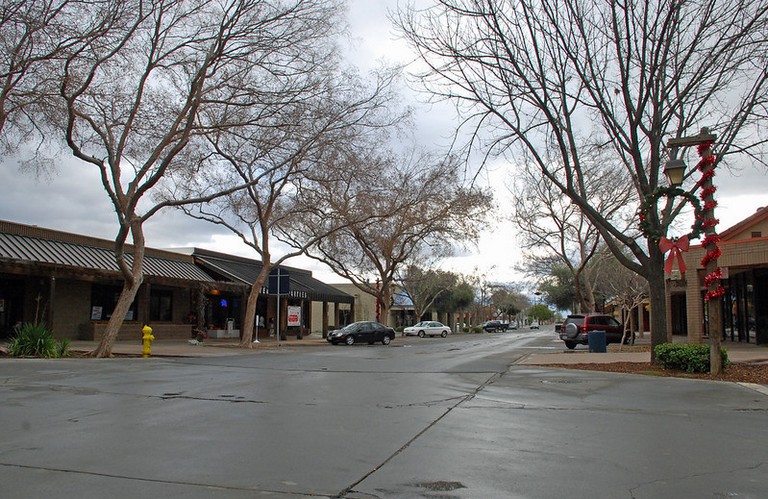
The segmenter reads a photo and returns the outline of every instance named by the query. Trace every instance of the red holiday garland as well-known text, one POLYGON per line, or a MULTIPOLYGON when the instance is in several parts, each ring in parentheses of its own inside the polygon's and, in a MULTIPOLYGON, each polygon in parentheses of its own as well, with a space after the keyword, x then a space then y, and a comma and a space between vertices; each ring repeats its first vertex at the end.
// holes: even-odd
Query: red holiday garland
MULTIPOLYGON (((725 290, 720 281, 722 277, 722 270, 718 267, 704 278, 705 286, 709 289, 705 295, 706 302, 721 297, 725 294, 725 290)), ((707 251, 701 262, 706 269, 707 264, 718 259, 722 253, 718 245, 721 239, 717 233, 710 233, 702 241, 702 245, 707 251)), ((714 169, 716 160, 715 155, 702 158, 696 168, 703 173, 698 185, 703 185, 706 180, 712 179, 715 175, 714 169)), ((704 203, 703 208, 705 212, 713 210, 717 205, 716 200, 705 201, 708 197, 713 196, 717 189, 714 185, 702 189, 700 197, 704 203)), ((708 216, 703 223, 704 228, 714 228, 720 220, 708 216)), ((700 156, 709 151, 713 143, 709 142, 698 145, 698 152, 700 156)))
POLYGON ((718 268, 710 274, 706 276, 704 280, 707 287, 708 287, 716 282, 714 281, 721 279, 722 277, 722 269, 718 268))
POLYGON ((714 227, 720 223, 719 219, 711 218, 707 219, 703 222, 703 228, 707 228, 714 227))

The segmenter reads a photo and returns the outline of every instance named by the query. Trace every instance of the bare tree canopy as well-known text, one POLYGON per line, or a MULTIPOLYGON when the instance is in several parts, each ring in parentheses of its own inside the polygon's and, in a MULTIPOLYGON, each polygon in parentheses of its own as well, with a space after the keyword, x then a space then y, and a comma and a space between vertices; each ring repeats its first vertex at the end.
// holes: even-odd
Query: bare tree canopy
MULTIPOLYGON (((260 0, 197 1, 179 0, 108 2, 110 28, 76 50, 67 52, 61 65, 59 93, 64 104, 50 124, 60 127, 74 156, 99 170, 104 187, 114 207, 119 226, 115 242, 117 261, 125 281, 123 290, 95 356, 109 355, 123 319, 143 280, 144 222, 164 207, 203 199, 152 201, 152 195, 167 172, 195 156, 184 151, 194 137, 243 124, 235 110, 256 106, 268 115, 316 88, 308 76, 335 57, 334 35, 339 24, 339 3, 334 0, 286 0, 271 2, 260 0), (126 246, 130 236, 134 246, 126 246)), ((209 199, 223 193, 207 193, 209 199)))
POLYGON ((45 134, 39 130, 46 124, 39 117, 51 112, 57 92, 60 64, 70 55, 81 50, 95 39, 109 29, 112 18, 107 0, 5 0, 0 7, 0 146, 7 152, 35 136, 40 140, 45 140, 45 134))
MULTIPOLYGON (((764 0, 616 1, 599 0, 439 0, 424 8, 411 7, 399 13, 398 26, 428 66, 421 80, 436 97, 454 101, 471 131, 472 146, 510 157, 524 156, 587 216, 622 264, 645 277, 649 281, 653 345, 666 341, 663 256, 654 240, 640 242, 609 221, 593 204, 586 179, 597 150, 604 150, 612 168, 625 170, 632 183, 618 188, 634 189, 640 202, 658 188, 668 138, 695 134, 705 125, 718 135, 717 160, 735 152, 765 165, 765 126, 768 74, 768 5, 764 0)), ((652 233, 665 234, 675 212, 666 201, 649 215, 652 233)))
MULTIPOLYGON (((271 269, 285 260, 303 253, 320 238, 337 229, 337 223, 314 206, 303 201, 312 182, 323 183, 328 181, 324 174, 337 159, 364 145, 360 139, 371 129, 385 129, 398 123, 402 117, 390 114, 387 104, 392 99, 391 84, 397 73, 391 70, 380 72, 371 86, 351 71, 342 72, 329 62, 306 76, 306 83, 296 99, 288 99, 279 107, 270 102, 237 107, 229 113, 231 124, 203 135, 189 150, 196 158, 174 171, 166 185, 170 191, 167 196, 185 203, 181 207, 188 215, 226 227, 256 252, 262 263, 261 271, 251 287, 246 307, 241 346, 252 347, 257 300, 271 269), (292 251, 284 252, 277 258, 272 257, 272 234, 287 232, 294 223, 313 224, 318 230, 310 235, 292 231, 292 251), (205 199, 205 202, 191 204, 189 199, 205 199), (210 194, 218 197, 209 201, 210 194)), ((351 169, 346 173, 353 179, 358 172, 351 169)))
POLYGON ((351 281, 361 290, 376 297, 381 307, 381 319, 386 320, 392 297, 392 285, 401 267, 421 255, 427 257, 434 254, 450 254, 456 245, 475 239, 483 224, 483 216, 491 201, 488 195, 462 185, 459 164, 451 158, 441 159, 425 153, 390 154, 382 143, 375 144, 364 154, 346 159, 358 166, 344 167, 347 162, 340 162, 334 174, 344 180, 339 183, 323 182, 322 189, 303 196, 306 203, 325 214, 325 219, 303 225, 299 219, 290 229, 304 234, 293 239, 307 240, 306 234, 319 232, 330 233, 325 226, 332 219, 340 229, 317 241, 309 249, 310 256, 327 264, 337 273, 351 281), (366 173, 353 179, 345 178, 350 170, 366 173))
MULTIPOLYGON (((601 238, 598 230, 574 203, 553 184, 542 177, 534 163, 519 164, 511 180, 512 208, 512 221, 519 230, 518 236, 522 243, 526 274, 539 279, 550 275, 553 262, 550 256, 556 257, 557 263, 563 265, 572 273, 574 289, 581 313, 596 311, 594 293, 595 277, 590 271, 590 265, 601 245, 601 238), (545 266, 540 268, 535 262, 545 262, 545 266)), ((620 218, 621 212, 633 198, 634 191, 627 189, 616 189, 616 186, 629 183, 624 170, 603 168, 601 161, 594 164, 596 171, 584 176, 588 192, 592 193, 591 200, 596 210, 618 227, 625 225, 625 233, 630 232, 633 221, 620 218)))
POLYGON ((413 264, 398 272, 396 282, 406 293, 413 303, 415 320, 419 321, 427 311, 433 308, 439 298, 445 295, 449 295, 458 283, 459 277, 454 273, 438 269, 428 268, 413 264))

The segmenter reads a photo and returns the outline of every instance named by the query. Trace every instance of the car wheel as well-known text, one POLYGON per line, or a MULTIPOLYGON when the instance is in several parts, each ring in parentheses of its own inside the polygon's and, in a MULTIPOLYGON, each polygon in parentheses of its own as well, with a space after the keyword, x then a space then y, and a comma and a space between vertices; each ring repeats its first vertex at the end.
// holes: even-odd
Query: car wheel
POLYGON ((442 331, 441 336, 442 337, 444 338, 448 336, 446 335, 449 334, 445 331, 442 331))
POLYGON ((425 335, 424 331, 419 331, 418 336, 420 338, 424 338, 425 336, 425 335))
POLYGON ((387 335, 385 335, 382 339, 382 344, 385 345, 389 345, 391 341, 391 338, 387 335))
POLYGON ((351 336, 347 336, 345 341, 347 345, 352 345, 355 343, 355 339, 354 337, 350 335, 351 336))
POLYGON ((572 341, 565 341, 565 346, 569 349, 574 350, 577 344, 577 343, 572 341))

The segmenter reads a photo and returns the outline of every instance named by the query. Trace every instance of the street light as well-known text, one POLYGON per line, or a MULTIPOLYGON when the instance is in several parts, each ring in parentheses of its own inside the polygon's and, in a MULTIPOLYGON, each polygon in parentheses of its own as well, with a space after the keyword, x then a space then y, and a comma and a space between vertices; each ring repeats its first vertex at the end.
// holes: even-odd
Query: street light
POLYGON ((670 186, 675 187, 682 186, 686 165, 683 159, 673 159, 668 160, 663 171, 669 182, 670 186))
POLYGON ((681 186, 686 168, 685 160, 677 159, 677 150, 681 147, 695 146, 706 143, 714 142, 716 139, 716 134, 711 134, 708 128, 704 127, 698 135, 687 137, 681 137, 669 139, 668 145, 671 149, 671 159, 665 164, 664 172, 671 186, 676 187, 681 186))

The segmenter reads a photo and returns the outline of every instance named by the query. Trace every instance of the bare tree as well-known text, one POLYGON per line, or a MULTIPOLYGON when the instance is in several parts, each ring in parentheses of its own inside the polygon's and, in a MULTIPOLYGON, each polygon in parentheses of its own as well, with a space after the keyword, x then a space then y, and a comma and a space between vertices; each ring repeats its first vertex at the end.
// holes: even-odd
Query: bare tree
MULTIPOLYGON (((351 72, 340 72, 331 63, 311 74, 301 92, 301 97, 277 107, 270 103, 232 110, 238 124, 203 136, 204 143, 195 149, 201 158, 190 165, 195 168, 176 171, 174 177, 177 182, 170 197, 183 200, 206 197, 206 193, 235 192, 208 202, 180 206, 188 215, 227 227, 258 254, 262 267, 249 292, 240 346, 251 349, 258 298, 272 268, 288 259, 304 253, 309 246, 338 229, 340 223, 303 200, 314 180, 320 184, 328 182, 329 163, 337 162, 341 156, 358 154, 363 145, 359 139, 367 130, 394 126, 401 117, 391 116, 387 108, 392 81, 397 72, 381 71, 371 89, 351 72), (310 235, 291 238, 293 250, 273 256, 272 233, 282 233, 299 220, 320 229, 310 235)), ((353 177, 357 171, 349 170, 347 174, 353 177)))
POLYGON ((416 320, 420 320, 423 315, 443 296, 448 294, 458 284, 458 276, 454 273, 434 268, 423 268, 411 263, 403 272, 399 272, 395 282, 405 291, 413 304, 416 320))
MULTIPOLYGON (((473 240, 482 226, 482 216, 490 202, 489 197, 475 189, 463 187, 460 178, 458 164, 450 159, 441 160, 427 154, 413 154, 397 155, 373 148, 370 157, 359 159, 355 171, 360 171, 363 164, 366 174, 346 183, 343 190, 322 191, 303 198, 331 218, 340 222, 341 229, 324 238, 319 239, 309 249, 310 256, 327 264, 338 274, 354 283, 360 290, 376 297, 380 307, 379 319, 386 323, 392 300, 392 287, 400 267, 415 260, 416 255, 450 253, 456 244, 473 240)), ((307 233, 328 232, 325 228, 298 222, 290 230, 304 233, 295 239, 306 240, 307 233)), ((327 187, 334 185, 326 182, 327 187)))
POLYGON ((649 289, 647 281, 641 276, 631 271, 619 263, 611 253, 604 249, 596 266, 596 286, 606 299, 621 309, 623 317, 629 317, 629 324, 625 324, 625 335, 620 345, 624 345, 627 335, 631 335, 630 340, 634 341, 634 332, 642 333, 632 312, 642 305, 649 296, 649 289))
POLYGON ((608 167, 625 170, 632 183, 619 188, 633 189, 639 202, 654 194, 659 185, 667 138, 696 134, 702 126, 709 126, 718 134, 717 159, 736 151, 764 164, 764 129, 760 125, 766 110, 768 76, 768 4, 761 0, 628 1, 580 0, 442 0, 425 9, 410 8, 400 13, 397 25, 430 69, 422 75, 422 81, 436 97, 454 100, 464 117, 463 126, 471 128, 472 146, 484 146, 489 154, 526 154, 548 180, 582 210, 623 265, 644 277, 650 284, 651 328, 653 346, 666 341, 663 255, 657 244, 676 212, 670 199, 653 205, 644 241, 622 231, 593 205, 586 178, 589 171, 583 155, 599 147, 613 153, 608 167))
POLYGON ((82 49, 109 30, 113 18, 108 1, 52 0, 6 0, 0 6, 0 143, 5 151, 11 151, 36 133, 39 140, 45 140, 45 134, 39 129, 46 124, 39 116, 51 112, 57 92, 57 75, 62 61, 70 54, 82 49))
POLYGON ((510 285, 508 286, 501 286, 494 289, 491 295, 491 300, 493 307, 497 310, 499 314, 505 315, 510 318, 516 318, 528 305, 528 298, 523 295, 519 290, 515 289, 518 286, 510 285))
MULTIPOLYGON (((291 0, 268 2, 261 0, 240 0, 187 2, 183 0, 115 1, 112 28, 92 43, 66 57, 60 88, 66 111, 65 138, 75 157, 97 168, 116 213, 119 227, 114 244, 117 261, 125 284, 95 356, 108 356, 125 316, 143 280, 144 223, 159 210, 170 205, 204 200, 160 201, 152 203, 151 195, 168 171, 187 159, 183 153, 191 138, 229 125, 227 110, 270 101, 272 110, 301 96, 301 76, 324 64, 332 51, 329 35, 335 31, 338 5, 334 0, 291 0), (292 86, 298 79, 299 89, 292 86)), ((207 200, 224 193, 212 193, 207 200)))
MULTIPOLYGON (((581 312, 595 312, 594 276, 590 274, 591 262, 601 244, 600 232, 570 199, 562 194, 559 188, 542 176, 533 162, 523 162, 517 169, 510 187, 513 199, 511 219, 518 228, 524 251, 524 261, 529 262, 546 260, 546 266, 538 269, 536 265, 526 267, 527 274, 541 278, 551 274, 552 259, 546 257, 552 255, 572 273, 575 294, 581 312)), ((624 232, 630 232, 627 220, 619 220, 620 211, 632 200, 633 190, 615 188, 629 183, 624 171, 601 167, 603 162, 597 160, 593 165, 594 170, 585 175, 586 190, 591 193, 591 202, 604 217, 616 226, 625 226, 624 232)))

